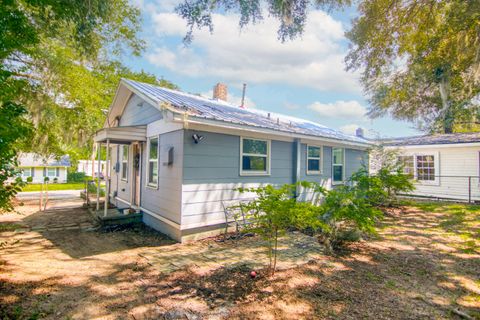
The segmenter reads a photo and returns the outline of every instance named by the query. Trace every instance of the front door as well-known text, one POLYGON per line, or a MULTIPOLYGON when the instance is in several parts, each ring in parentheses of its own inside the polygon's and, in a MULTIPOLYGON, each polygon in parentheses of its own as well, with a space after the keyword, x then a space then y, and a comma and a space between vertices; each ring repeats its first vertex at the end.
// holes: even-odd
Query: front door
POLYGON ((134 144, 133 147, 134 163, 133 161, 134 173, 134 203, 132 203, 136 206, 140 206, 140 176, 141 152, 141 148, 140 144, 134 144))

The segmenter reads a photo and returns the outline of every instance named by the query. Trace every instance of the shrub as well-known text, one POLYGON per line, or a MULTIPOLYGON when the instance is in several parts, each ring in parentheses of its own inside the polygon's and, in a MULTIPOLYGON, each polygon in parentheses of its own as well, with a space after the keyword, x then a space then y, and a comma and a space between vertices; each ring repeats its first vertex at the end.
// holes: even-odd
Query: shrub
POLYGON ((86 174, 83 172, 68 172, 67 175, 67 182, 81 182, 85 181, 86 177, 86 174))
POLYGON ((58 183, 58 179, 56 176, 53 180, 53 183, 58 183))
MULTIPOLYGON (((96 194, 97 192, 97 184, 95 182, 91 181, 87 183, 87 189, 89 194, 96 194)), ((100 188, 100 195, 101 197, 105 196, 105 190, 102 188, 100 188)))
POLYGON ((379 169, 375 175, 370 175, 366 169, 362 168, 351 176, 350 181, 356 191, 357 196, 362 197, 372 205, 375 206, 390 206, 395 203, 398 193, 405 192, 411 192, 414 188, 413 183, 408 175, 404 174, 401 168, 394 169, 389 166, 384 166, 379 169))
POLYGON ((29 176, 28 178, 27 176, 26 182, 28 183, 32 183, 33 181, 33 177, 29 176))
MULTIPOLYGON (((319 207, 308 203, 301 203, 297 202, 295 196, 296 190, 299 185, 286 184, 279 187, 275 187, 271 185, 257 188, 243 188, 237 189, 241 192, 252 192, 257 195, 256 199, 251 201, 243 206, 243 210, 246 212, 247 220, 253 222, 246 227, 247 231, 253 232, 261 236, 267 243, 267 247, 269 259, 269 274, 274 275, 276 267, 278 237, 291 227, 306 228, 306 227, 317 228, 322 224, 319 218, 319 207)), ((304 182, 300 185, 304 187, 314 187, 317 192, 323 191, 323 188, 309 183, 304 182)))

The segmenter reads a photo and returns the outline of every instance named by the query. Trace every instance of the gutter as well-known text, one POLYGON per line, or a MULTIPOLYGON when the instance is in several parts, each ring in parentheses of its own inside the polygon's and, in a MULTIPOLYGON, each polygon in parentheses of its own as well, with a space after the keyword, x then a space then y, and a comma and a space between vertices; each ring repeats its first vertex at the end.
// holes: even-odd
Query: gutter
MULTIPOLYGON (((242 125, 233 123, 228 123, 223 124, 219 121, 215 120, 203 119, 197 118, 193 119, 189 118, 189 119, 174 117, 173 122, 187 124, 196 124, 203 125, 225 129, 235 129, 244 131, 249 132, 253 132, 287 137, 293 139, 303 139, 316 140, 320 141, 327 142, 338 145, 345 145, 350 146, 361 147, 366 149, 375 144, 372 143, 364 143, 356 142, 345 140, 335 139, 324 137, 301 134, 275 130, 267 128, 258 127, 242 125)), ((175 113, 179 114, 177 110, 175 113)))

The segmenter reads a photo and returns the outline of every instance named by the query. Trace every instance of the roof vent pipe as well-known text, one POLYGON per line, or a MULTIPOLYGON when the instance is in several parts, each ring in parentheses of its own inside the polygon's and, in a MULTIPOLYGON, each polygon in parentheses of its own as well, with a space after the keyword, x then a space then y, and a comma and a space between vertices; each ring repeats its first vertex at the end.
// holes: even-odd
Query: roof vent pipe
POLYGON ((244 83, 243 85, 242 96, 240 108, 244 109, 245 107, 245 100, 246 88, 246 84, 244 83))
POLYGON ((359 127, 359 128, 356 129, 355 134, 357 137, 364 138, 364 131, 363 129, 359 127))

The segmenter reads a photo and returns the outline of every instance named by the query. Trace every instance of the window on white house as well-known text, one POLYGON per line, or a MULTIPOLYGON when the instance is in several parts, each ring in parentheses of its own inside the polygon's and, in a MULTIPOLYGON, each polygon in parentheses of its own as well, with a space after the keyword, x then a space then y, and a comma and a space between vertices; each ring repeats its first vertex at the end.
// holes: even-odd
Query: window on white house
POLYGON ((262 175, 269 174, 269 161, 270 151, 270 141, 266 140, 251 139, 245 138, 241 138, 241 174, 252 175, 262 175))
POLYGON ((128 157, 129 147, 128 145, 124 145, 123 147, 122 145, 122 156, 121 179, 123 180, 127 180, 128 170, 128 157))
POLYGON ((344 149, 342 148, 333 148, 333 162, 332 160, 333 166, 332 171, 333 178, 333 182, 343 182, 344 178, 344 149))
POLYGON ((32 176, 32 172, 33 168, 26 168, 22 169, 22 175, 21 173, 22 177, 23 177, 27 178, 32 176))
POLYGON ((49 177, 56 177, 56 168, 47 168, 46 172, 46 176, 49 177))
POLYGON ((416 164, 417 180, 422 181, 435 181, 435 159, 434 155, 417 155, 416 158, 416 164))
POLYGON ((412 156, 398 156, 398 161, 401 166, 402 166, 403 172, 403 173, 412 178, 414 177, 414 157, 412 156))
POLYGON ((313 146, 307 146, 307 174, 320 174, 321 172, 321 147, 313 146))
POLYGON ((149 140, 148 157, 148 185, 151 186, 155 186, 155 188, 158 184, 158 148, 159 144, 158 142, 158 138, 152 138, 149 140))

